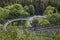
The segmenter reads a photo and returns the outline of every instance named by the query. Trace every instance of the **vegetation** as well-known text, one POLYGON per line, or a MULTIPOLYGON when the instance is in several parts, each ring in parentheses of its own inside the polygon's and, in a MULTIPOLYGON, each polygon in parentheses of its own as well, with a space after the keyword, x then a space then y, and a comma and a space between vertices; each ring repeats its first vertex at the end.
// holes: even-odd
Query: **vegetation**
POLYGON ((33 27, 40 27, 42 25, 48 25, 49 23, 50 22, 46 19, 40 18, 41 17, 38 17, 34 18, 32 23, 33 27))
MULTIPOLYGON (((39 1, 35 0, 28 0, 30 1, 26 0, 9 0, 11 1, 6 0, 2 0, 1 2, 0 0, 1 4, 0 7, 1 5, 0 10, 0 23, 3 24, 5 20, 13 19, 18 18, 23 18, 31 16, 37 14, 35 15, 40 14, 42 14, 40 13, 44 14, 45 17, 46 15, 46 19, 36 18, 33 20, 32 25, 38 27, 36 26, 40 27, 38 26, 42 25, 55 24, 60 24, 60 20, 59 22, 60 18, 60 15, 59 17, 60 13, 59 11, 60 5, 59 6, 60 1, 58 0, 59 1, 53 0, 44 0, 46 1, 42 0, 37 0, 39 1), (3 8, 2 9, 2 7, 3 7, 3 8)), ((28 24, 26 25, 30 25, 31 24, 27 22, 28 24)))
POLYGON ((23 21, 13 22, 8 25, 9 27, 12 26, 13 27, 14 26, 18 26, 18 28, 23 29, 32 27, 31 26, 31 25, 29 21, 25 21, 21 20, 23 21))
POLYGON ((22 6, 21 4, 13 4, 15 5, 6 6, 8 7, 0 8, 1 13, 0 11, 0 20, 1 18, 4 19, 9 19, 20 18, 25 17, 29 17, 31 13, 33 15, 35 11, 33 6, 31 5, 28 6, 29 9, 27 11, 27 8, 22 6))
POLYGON ((56 9, 54 7, 50 6, 48 6, 45 11, 44 14, 44 15, 48 15, 56 13, 56 9))
POLYGON ((23 9, 25 8, 21 7, 23 6, 19 4, 15 4, 7 7, 5 8, 10 10, 9 15, 9 19, 18 18, 19 18, 22 17, 20 18, 24 17, 28 17, 30 14, 23 9))
POLYGON ((57 25, 57 28, 60 24, 60 0, 0 0, 0 40, 60 40, 60 30, 58 31, 53 31, 46 33, 45 32, 43 33, 38 34, 35 32, 29 30, 29 28, 34 27, 32 28, 36 28, 36 29, 40 27, 40 28, 44 26, 47 28, 50 27, 52 28, 53 27, 57 25), (21 18, 25 18, 35 15, 42 15, 43 13, 43 16, 47 17, 45 18, 41 18, 37 16, 37 17, 33 19, 33 20, 31 24, 30 21, 23 21, 21 20, 22 21, 13 22, 9 24, 6 30, 8 31, 3 30, 3 26, 5 22, 12 19, 21 18), (50 26, 53 24, 54 26, 50 26))
POLYGON ((47 21, 48 19, 51 24, 56 24, 54 25, 60 24, 60 20, 59 22, 60 18, 60 14, 56 13, 57 14, 48 15, 47 17, 47 21))
POLYGON ((45 39, 52 40, 59 40, 60 38, 60 32, 56 31, 50 32, 49 35, 46 33, 37 34, 36 32, 32 32, 26 29, 24 30, 18 28, 18 26, 15 26, 11 27, 13 26, 8 26, 7 29, 7 31, 1 29, 2 26, 0 26, 0 40, 47 40, 45 39))
POLYGON ((9 11, 10 10, 6 9, 0 7, 0 19, 8 19, 9 11))
POLYGON ((22 6, 29 5, 33 5, 35 9, 36 13, 35 11, 35 15, 37 13, 38 14, 42 14, 46 8, 46 7, 50 5, 54 7, 59 11, 60 11, 59 9, 60 7, 60 1, 58 0, 1 0, 3 1, 0 0, 0 7, 4 7, 9 5, 18 4, 22 4, 22 6))
POLYGON ((28 5, 30 6, 25 6, 24 8, 28 13, 29 11, 30 15, 34 15, 35 11, 34 6, 32 5, 28 5))

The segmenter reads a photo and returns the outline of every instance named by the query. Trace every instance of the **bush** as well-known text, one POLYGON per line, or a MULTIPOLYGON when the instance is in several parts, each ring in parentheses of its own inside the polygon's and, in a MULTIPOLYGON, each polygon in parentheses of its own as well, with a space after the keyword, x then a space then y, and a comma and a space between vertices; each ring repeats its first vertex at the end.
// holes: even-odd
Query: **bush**
POLYGON ((0 19, 0 24, 4 24, 4 19, 0 19))
POLYGON ((24 9, 22 8, 24 7, 20 4, 13 4, 15 5, 11 5, 3 8, 5 8, 11 10, 15 9, 20 10, 24 9))
POLYGON ((56 39, 56 40, 60 39, 60 33, 56 31, 52 31, 48 33, 47 32, 43 32, 39 34, 35 32, 27 30, 21 30, 20 28, 20 30, 16 27, 12 27, 10 28, 6 31, 2 30, 0 30, 0 40, 44 40, 49 39, 47 40, 52 40, 56 39))
POLYGON ((0 30, 3 29, 3 24, 0 24, 0 30))
POLYGON ((30 15, 34 15, 35 11, 35 10, 33 5, 28 5, 30 6, 24 6, 24 8, 28 13, 29 11, 30 15))
POLYGON ((37 17, 33 19, 32 24, 33 27, 39 27, 40 25, 40 19, 41 18, 37 17))
POLYGON ((38 17, 34 18, 32 23, 33 27, 40 27, 41 25, 45 25, 49 24, 49 21, 45 19, 39 18, 41 17, 38 17))
POLYGON ((59 40, 60 38, 60 32, 56 31, 58 30, 54 31, 50 31, 49 33, 45 32, 41 32, 40 34, 32 31, 26 30, 28 29, 25 30, 19 29, 18 26, 8 26, 7 31, 3 30, 0 30, 0 40, 47 40, 45 39, 51 40, 55 40, 53 39, 59 40))
POLYGON ((1 8, 0 6, 0 19, 8 19, 9 14, 9 10, 4 8, 1 8))
POLYGON ((27 12, 22 10, 20 15, 21 19, 23 17, 24 18, 25 17, 29 17, 30 15, 31 14, 27 12))
POLYGON ((7 26, 18 26, 18 28, 23 29, 31 27, 30 21, 26 21, 25 19, 25 21, 21 20, 20 21, 11 23, 7 26))
POLYGON ((34 15, 35 11, 34 6, 33 5, 29 5, 29 10, 31 11, 28 11, 32 14, 30 15, 34 15))
POLYGON ((5 8, 10 10, 9 17, 9 19, 17 18, 24 17, 28 17, 30 14, 23 9, 25 8, 21 7, 23 6, 19 4, 16 4, 6 7, 5 8))
POLYGON ((23 29, 31 27, 30 21, 21 21, 19 26, 20 30, 22 26, 22 29, 25 28, 23 29))
POLYGON ((28 17, 29 15, 29 13, 23 10, 19 10, 13 9, 15 10, 11 10, 9 14, 9 18, 11 19, 15 18, 19 18, 22 17, 20 18, 24 17, 28 17))
POLYGON ((56 13, 57 14, 48 15, 47 17, 47 21, 48 19, 50 23, 56 24, 60 23, 59 19, 60 21, 60 14, 56 13))
POLYGON ((48 25, 49 23, 49 21, 45 19, 41 19, 43 20, 40 20, 40 25, 48 25))
POLYGON ((29 21, 26 21, 25 25, 23 25, 27 28, 32 26, 31 25, 29 21))
POLYGON ((48 15, 53 14, 57 12, 55 8, 56 7, 48 6, 44 12, 44 15, 48 15))

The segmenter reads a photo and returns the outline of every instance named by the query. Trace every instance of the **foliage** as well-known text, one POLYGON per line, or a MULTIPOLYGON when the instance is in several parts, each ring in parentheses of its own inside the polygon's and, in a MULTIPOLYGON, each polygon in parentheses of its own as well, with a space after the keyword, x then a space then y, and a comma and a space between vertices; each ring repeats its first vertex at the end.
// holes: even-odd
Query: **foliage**
POLYGON ((29 10, 31 11, 28 11, 32 14, 30 15, 34 15, 35 11, 34 6, 33 5, 29 5, 29 10))
POLYGON ((37 14, 39 12, 40 14, 40 11, 44 11, 46 7, 50 5, 56 7, 58 11, 60 6, 60 1, 58 0, 1 0, 3 1, 0 0, 0 6, 3 7, 14 4, 22 4, 23 6, 28 5, 33 5, 35 8, 37 14))
POLYGON ((0 24, 0 31, 2 29, 3 25, 4 24, 0 24))
POLYGON ((3 7, 10 10, 16 9, 19 10, 23 10, 23 6, 20 4, 14 4, 9 6, 3 7))
POLYGON ((15 18, 19 18, 22 17, 20 18, 24 17, 28 17, 29 15, 29 13, 25 11, 23 7, 21 7, 23 6, 19 4, 16 4, 6 7, 5 8, 10 10, 9 15, 9 19, 15 18))
POLYGON ((4 19, 8 19, 9 14, 9 10, 7 9, 1 8, 0 6, 0 20, 1 18, 4 19))
POLYGON ((47 18, 48 21, 52 24, 60 24, 59 21, 60 23, 59 19, 60 21, 60 16, 58 15, 60 15, 54 7, 50 6, 48 6, 45 11, 44 14, 47 18))
POLYGON ((50 6, 48 6, 45 11, 44 14, 44 15, 48 15, 56 13, 56 11, 54 7, 50 6))
POLYGON ((0 24, 3 24, 4 23, 4 19, 0 19, 0 24))
POLYGON ((49 21, 45 19, 39 17, 35 17, 37 18, 34 18, 32 23, 33 27, 40 27, 41 25, 45 25, 49 24, 49 21))
POLYGON ((20 18, 24 17, 28 17, 29 15, 29 13, 23 10, 19 10, 13 9, 15 10, 11 10, 9 14, 9 17, 12 18, 19 18, 22 17, 20 18))
POLYGON ((25 26, 27 27, 31 27, 31 25, 29 21, 26 21, 25 26))
POLYGON ((8 26, 18 26, 19 29, 23 29, 31 27, 30 21, 26 21, 25 19, 25 21, 21 20, 19 21, 10 23, 8 26))
MULTIPOLYGON (((15 26, 11 27, 13 26, 8 26, 7 29, 7 31, 3 30, 0 30, 0 40, 47 40, 45 39, 50 40, 59 40, 60 38, 60 32, 56 31, 52 31, 48 33, 44 32, 39 34, 40 33, 33 32, 26 29, 24 30, 18 28, 18 26, 15 26)), ((0 29, 1 29, 1 28, 0 27, 0 29)))
POLYGON ((35 10, 33 5, 28 5, 30 6, 24 6, 24 8, 28 13, 29 11, 30 15, 34 15, 35 11, 35 10))
POLYGON ((40 21, 40 25, 48 25, 49 23, 49 21, 45 19, 41 19, 40 21))
POLYGON ((50 23, 56 24, 60 23, 59 19, 60 21, 60 14, 56 13, 57 14, 47 15, 47 21, 48 19, 50 23))
POLYGON ((33 19, 32 24, 33 27, 37 27, 40 26, 40 19, 41 18, 37 17, 33 19))

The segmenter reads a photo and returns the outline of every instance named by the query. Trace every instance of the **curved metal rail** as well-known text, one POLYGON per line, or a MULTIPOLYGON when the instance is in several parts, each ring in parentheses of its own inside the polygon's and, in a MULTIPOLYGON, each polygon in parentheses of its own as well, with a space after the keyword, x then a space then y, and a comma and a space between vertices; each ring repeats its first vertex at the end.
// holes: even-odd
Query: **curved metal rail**
MULTIPOLYGON (((26 20, 30 21, 31 24, 33 19, 34 18, 37 16, 32 16, 34 17, 25 18, 20 18, 11 20, 6 22, 3 27, 3 30, 6 30, 6 26, 7 27, 9 23, 16 21, 22 20, 26 20)), ((47 18, 44 16, 38 16, 41 18, 47 18)))

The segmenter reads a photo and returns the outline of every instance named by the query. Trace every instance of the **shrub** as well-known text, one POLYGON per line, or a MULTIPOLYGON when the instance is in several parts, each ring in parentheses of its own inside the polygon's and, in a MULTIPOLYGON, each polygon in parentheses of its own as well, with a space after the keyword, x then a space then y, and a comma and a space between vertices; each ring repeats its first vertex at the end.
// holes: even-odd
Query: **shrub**
POLYGON ((55 7, 49 6, 48 6, 44 12, 44 15, 48 15, 56 13, 56 11, 55 7))
POLYGON ((0 24, 0 30, 3 29, 3 24, 0 24))
POLYGON ((25 25, 23 25, 27 28, 32 26, 31 25, 29 21, 26 21, 25 25))
POLYGON ((41 18, 37 17, 33 19, 32 24, 33 27, 39 27, 40 25, 40 19, 41 18))
POLYGON ((0 31, 0 40, 47 40, 45 39, 51 40, 55 40, 53 39, 59 40, 60 38, 60 32, 56 30, 57 31, 49 31, 49 33, 45 32, 41 32, 40 34, 32 31, 30 31, 26 29, 27 30, 22 30, 17 27, 19 26, 13 26, 15 27, 9 26, 7 29, 7 31, 1 30, 0 31))
POLYGON ((48 25, 49 23, 49 21, 45 19, 41 19, 43 20, 40 20, 40 25, 48 25))
POLYGON ((5 8, 10 10, 9 17, 9 19, 17 18, 24 17, 28 17, 29 15, 29 13, 25 11, 22 5, 18 4, 16 4, 6 7, 5 8))
POLYGON ((13 4, 15 5, 11 5, 4 8, 11 10, 15 9, 20 10, 21 9, 22 11, 23 7, 21 4, 13 4))
POLYGON ((28 13, 29 11, 29 6, 25 5, 27 6, 24 6, 24 8, 28 13))
POLYGON ((45 25, 49 24, 49 21, 48 20, 37 17, 35 18, 34 18, 32 23, 33 27, 40 27, 41 25, 45 25))
POLYGON ((30 15, 34 15, 35 11, 34 6, 33 5, 29 5, 29 10, 31 11, 28 11, 32 14, 30 15))
POLYGON ((34 15, 35 11, 35 10, 33 5, 28 5, 30 6, 24 6, 24 8, 28 13, 29 11, 30 15, 34 15))
POLYGON ((0 19, 0 24, 3 24, 4 23, 4 19, 0 19))
POLYGON ((56 14, 49 15, 47 16, 47 20, 49 20, 49 22, 55 24, 60 23, 59 19, 60 21, 60 14, 56 13, 56 14))
POLYGON ((23 29, 31 27, 30 21, 21 21, 19 27, 20 29, 23 28, 21 29, 25 28, 23 29))
POLYGON ((60 14, 56 13, 55 15, 56 19, 56 23, 59 24, 60 24, 60 14))
POLYGON ((15 10, 11 10, 9 14, 9 18, 19 18, 22 17, 20 18, 24 17, 28 17, 29 15, 29 13, 23 10, 19 10, 13 9, 15 10))
POLYGON ((9 10, 4 8, 1 8, 0 6, 0 19, 8 19, 9 14, 9 10))
POLYGON ((27 11, 22 10, 20 15, 21 19, 23 17, 24 18, 25 17, 29 17, 30 15, 30 13, 26 12, 27 11))

